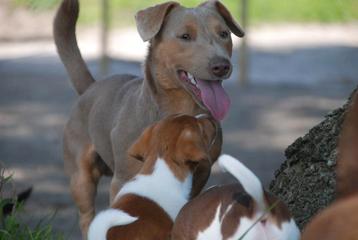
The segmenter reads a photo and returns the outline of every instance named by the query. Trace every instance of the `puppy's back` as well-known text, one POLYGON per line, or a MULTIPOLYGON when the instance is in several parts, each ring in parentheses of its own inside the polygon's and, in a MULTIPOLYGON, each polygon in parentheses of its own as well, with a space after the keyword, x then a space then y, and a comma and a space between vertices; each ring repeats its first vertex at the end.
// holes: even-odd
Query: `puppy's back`
POLYGON ((91 224, 89 232, 89 240, 100 240, 104 239, 113 240, 127 240, 135 238, 137 240, 166 240, 169 238, 173 223, 170 217, 161 207, 151 200, 147 198, 133 194, 126 194, 119 199, 119 201, 113 204, 112 208, 103 212, 99 213, 91 224))

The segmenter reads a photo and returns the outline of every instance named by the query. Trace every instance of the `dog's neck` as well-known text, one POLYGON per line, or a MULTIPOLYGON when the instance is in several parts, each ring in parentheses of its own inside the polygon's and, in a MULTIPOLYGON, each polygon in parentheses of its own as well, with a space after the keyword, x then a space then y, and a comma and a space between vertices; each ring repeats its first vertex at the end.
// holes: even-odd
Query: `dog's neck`
POLYGON ((174 221, 179 211, 189 199, 192 185, 192 176, 190 173, 183 182, 179 180, 170 169, 165 160, 158 157, 154 163, 152 174, 146 174, 140 173, 132 180, 123 186, 123 187, 117 195, 114 202, 122 196, 126 194, 135 194, 149 199, 155 202, 164 209, 171 218, 174 221))
POLYGON ((190 115, 194 115, 207 112, 203 109, 194 101, 192 96, 182 87, 164 89, 158 86, 158 83, 161 81, 166 80, 170 82, 176 80, 170 79, 176 77, 166 72, 166 67, 161 65, 153 60, 152 48, 151 45, 148 49, 148 54, 146 60, 145 59, 144 72, 145 78, 143 84, 143 89, 149 89, 150 94, 153 96, 158 105, 159 109, 167 115, 181 113, 190 115), (158 69, 160 69, 161 73, 157 73, 158 69))

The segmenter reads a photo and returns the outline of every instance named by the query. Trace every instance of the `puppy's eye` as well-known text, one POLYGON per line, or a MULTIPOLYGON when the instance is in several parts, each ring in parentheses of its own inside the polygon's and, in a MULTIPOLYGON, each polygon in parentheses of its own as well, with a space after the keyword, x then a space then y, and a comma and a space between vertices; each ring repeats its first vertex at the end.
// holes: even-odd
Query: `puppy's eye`
POLYGON ((221 31, 219 34, 222 39, 227 39, 229 36, 229 32, 227 31, 221 31))
POLYGON ((191 35, 187 33, 183 34, 177 37, 185 41, 189 41, 192 40, 191 35))

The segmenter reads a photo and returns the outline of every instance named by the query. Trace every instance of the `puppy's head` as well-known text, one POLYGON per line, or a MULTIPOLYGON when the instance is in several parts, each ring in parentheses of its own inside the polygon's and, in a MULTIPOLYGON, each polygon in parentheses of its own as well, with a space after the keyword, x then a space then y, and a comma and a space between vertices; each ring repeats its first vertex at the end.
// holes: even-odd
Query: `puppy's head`
POLYGON ((176 2, 167 2, 138 12, 136 16, 137 26, 139 32, 143 40, 151 42, 151 46, 152 62, 160 66, 153 69, 156 82, 162 89, 183 89, 188 92, 196 103, 201 107, 210 111, 213 117, 217 120, 222 120, 227 112, 230 104, 230 101, 222 86, 222 80, 229 78, 232 71, 232 65, 230 59, 232 52, 232 44, 231 33, 243 38, 244 33, 238 24, 224 5, 218 1, 207 1, 195 8, 185 8, 176 2))
POLYGON ((194 172, 198 164, 204 164, 211 165, 211 161, 209 152, 216 136, 216 125, 210 118, 197 118, 185 115, 174 115, 166 118, 145 129, 141 136, 135 141, 128 151, 129 155, 139 160, 144 162, 144 171, 151 171, 155 161, 158 157, 164 159, 172 171, 179 180, 184 180, 188 174, 194 172))

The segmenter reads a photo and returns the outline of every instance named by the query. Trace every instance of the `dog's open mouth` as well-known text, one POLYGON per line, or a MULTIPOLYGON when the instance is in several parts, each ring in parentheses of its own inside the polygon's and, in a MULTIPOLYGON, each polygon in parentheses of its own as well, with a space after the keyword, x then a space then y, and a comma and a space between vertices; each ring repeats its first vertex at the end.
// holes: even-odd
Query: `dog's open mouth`
POLYGON ((230 100, 227 94, 222 86, 222 80, 205 80, 194 77, 192 74, 182 70, 178 71, 179 77, 186 87, 191 93, 200 103, 204 104, 206 108, 210 111, 212 115, 216 120, 221 121, 226 115, 229 109, 230 105, 230 100))

